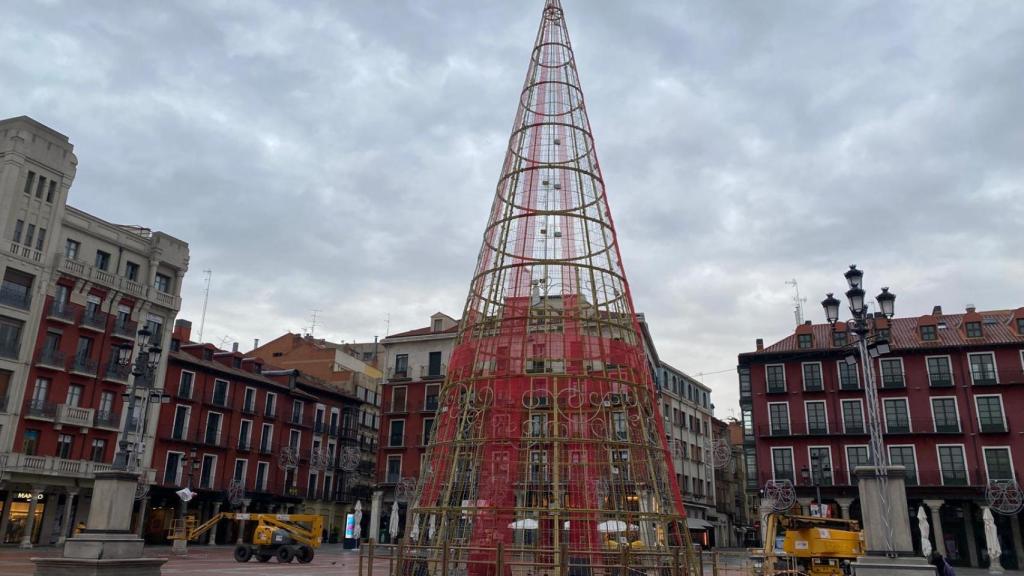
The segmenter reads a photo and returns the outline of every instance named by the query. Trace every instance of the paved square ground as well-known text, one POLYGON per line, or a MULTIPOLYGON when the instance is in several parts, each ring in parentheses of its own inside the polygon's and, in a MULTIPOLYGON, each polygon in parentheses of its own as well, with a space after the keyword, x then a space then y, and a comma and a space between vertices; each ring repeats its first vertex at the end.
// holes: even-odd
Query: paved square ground
MULTIPOLYGON (((166 575, 185 576, 210 574, 260 576, 314 576, 319 575, 346 576, 358 576, 358 551, 344 550, 341 545, 325 545, 317 550, 314 560, 308 564, 293 563, 279 564, 275 559, 264 564, 253 560, 244 564, 235 562, 232 556, 233 546, 191 546, 187 556, 175 556, 169 546, 146 548, 147 556, 168 558, 168 562, 163 567, 162 573, 166 575)), ((34 557, 62 555, 59 548, 43 547, 31 550, 21 550, 14 548, 0 548, 0 576, 28 576, 34 573, 34 565, 30 559, 34 557)), ((389 561, 378 559, 375 565, 374 576, 387 576, 389 561)))

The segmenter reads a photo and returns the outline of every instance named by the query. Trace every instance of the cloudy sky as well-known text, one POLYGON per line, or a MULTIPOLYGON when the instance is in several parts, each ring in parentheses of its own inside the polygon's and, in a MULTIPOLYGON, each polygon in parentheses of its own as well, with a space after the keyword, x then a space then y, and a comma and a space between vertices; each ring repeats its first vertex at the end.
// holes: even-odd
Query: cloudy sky
MULTIPOLYGON (((312 309, 320 309, 318 336, 363 341, 392 332, 423 326, 432 312, 461 313, 541 11, 542 0, 152 2, 27 0, 8 5, 0 22, 0 117, 27 114, 70 136, 80 161, 70 203, 113 222, 143 224, 189 241, 192 253, 181 316, 200 323, 204 268, 214 272, 204 339, 242 344, 309 327, 312 309)), ((736 354, 792 332, 792 278, 808 298, 807 317, 820 322, 823 292, 841 290, 847 264, 861 264, 870 293, 891 285, 900 315, 921 315, 939 303, 947 309, 1021 307, 1024 293, 1024 6, 1023 2, 787 1, 759 2, 563 0, 636 307, 647 314, 660 353, 668 361, 712 385, 718 416, 736 415, 736 354)))

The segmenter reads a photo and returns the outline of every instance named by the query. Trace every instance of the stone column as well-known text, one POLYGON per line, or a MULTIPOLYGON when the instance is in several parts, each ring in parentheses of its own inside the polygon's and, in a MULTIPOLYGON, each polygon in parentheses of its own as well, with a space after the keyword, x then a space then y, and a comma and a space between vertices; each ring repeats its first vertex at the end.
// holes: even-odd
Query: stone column
POLYGON ((929 509, 931 513, 931 529, 934 536, 934 550, 945 557, 946 551, 944 541, 944 534, 941 522, 940 508, 944 504, 944 500, 940 499, 923 500, 923 502, 929 509))
POLYGON ((380 527, 380 517, 382 510, 382 505, 383 491, 377 491, 373 492, 371 500, 370 520, 369 533, 366 535, 368 539, 377 539, 380 527))
POLYGON ((14 489, 9 483, 7 489, 7 494, 3 508, 3 515, 0 519, 0 544, 2 544, 4 539, 6 536, 9 524, 10 514, 14 489))
MULTIPOLYGON (((210 538, 208 544, 212 546, 217 545, 217 526, 214 526, 210 531, 210 538)), ((218 501, 213 503, 213 508, 211 518, 219 514, 222 503, 218 501)))
POLYGON ((963 504, 963 514, 966 524, 965 528, 969 560, 971 567, 979 567, 980 563, 974 529, 974 523, 973 506, 971 502, 965 501, 963 504))
POLYGON ((78 493, 77 489, 68 489, 66 494, 63 515, 61 534, 58 539, 57 544, 59 546, 64 544, 71 528, 72 520, 71 514, 72 504, 78 493))
MULTIPOLYGON (((246 520, 241 520, 238 524, 238 533, 236 543, 239 544, 243 543, 246 525, 246 520)), ((251 503, 251 499, 245 498, 242 501, 241 513, 247 513, 248 507, 251 503)))
POLYGON ((797 498, 797 501, 800 506, 801 514, 807 515, 811 514, 810 506, 814 500, 813 498, 797 498))
POLYGON ((28 515, 26 519, 25 531, 21 541, 19 547, 24 549, 33 548, 32 536, 35 526, 35 514, 38 498, 42 493, 43 487, 33 486, 30 491, 31 496, 29 504, 28 515))
POLYGON ((148 492, 139 502, 139 509, 137 519, 136 533, 140 538, 144 538, 145 522, 149 500, 148 492))
POLYGON ((1021 516, 1019 514, 1008 517, 1008 519, 1011 526, 1012 539, 1018 566, 1019 568, 1023 562, 1024 564, 1024 542, 1022 542, 1022 533, 1020 523, 1021 516))
POLYGON ((837 503, 840 508, 841 514, 842 519, 850 519, 850 507, 854 501, 854 498, 846 497, 837 497, 835 499, 837 503))

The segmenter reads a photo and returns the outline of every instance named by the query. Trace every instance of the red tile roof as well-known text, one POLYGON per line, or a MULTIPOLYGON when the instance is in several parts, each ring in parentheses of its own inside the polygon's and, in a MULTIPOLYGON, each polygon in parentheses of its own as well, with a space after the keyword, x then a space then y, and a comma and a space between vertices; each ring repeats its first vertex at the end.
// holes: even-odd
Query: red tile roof
MULTIPOLYGON (((1024 318, 1024 307, 1016 310, 997 310, 905 318, 893 318, 890 322, 890 344, 893 350, 941 348, 955 346, 966 346, 1012 344, 1024 344, 1024 335, 1018 332, 1015 321, 1019 318, 1024 318), (981 318, 982 326, 982 338, 968 338, 963 325, 965 317, 971 321, 981 318), (926 323, 947 326, 936 330, 937 338, 931 341, 922 341, 917 327, 926 323)), ((741 355, 771 354, 776 353, 818 351, 843 348, 833 344, 831 325, 826 324, 801 325, 790 335, 758 352, 749 352, 741 355), (812 348, 799 349, 797 334, 807 333, 809 328, 813 336, 812 348)))

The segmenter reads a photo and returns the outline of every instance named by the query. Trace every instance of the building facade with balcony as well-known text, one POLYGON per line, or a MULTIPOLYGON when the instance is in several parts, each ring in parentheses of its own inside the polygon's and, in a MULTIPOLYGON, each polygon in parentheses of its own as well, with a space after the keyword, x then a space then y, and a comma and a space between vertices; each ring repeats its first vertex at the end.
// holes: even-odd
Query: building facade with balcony
MULTIPOLYGON (((189 504, 189 513, 202 521, 229 509, 253 512, 297 512, 324 515, 328 539, 344 530, 344 518, 359 497, 368 501, 373 478, 373 443, 361 443, 357 422, 362 402, 355 396, 293 368, 282 369, 265 364, 263 358, 190 341, 190 325, 179 320, 172 343, 167 378, 171 401, 161 407, 153 464, 157 475, 150 493, 145 535, 149 542, 163 542, 174 520, 180 516, 180 501, 174 492, 188 485, 198 494, 189 504)), ((211 533, 208 542, 235 542, 238 527, 227 522, 211 533)))
POLYGON ((438 405, 439 393, 445 377, 447 364, 458 332, 458 321, 442 313, 437 313, 430 317, 430 324, 426 327, 390 335, 381 341, 384 348, 384 363, 387 377, 384 383, 381 408, 382 414, 377 462, 377 489, 374 493, 370 515, 371 521, 369 535, 384 543, 391 540, 388 530, 391 508, 397 500, 400 510, 400 525, 404 529, 406 508, 410 503, 396 497, 397 489, 404 479, 406 486, 418 481, 424 467, 424 460, 438 405))
MULTIPOLYGON (((179 306, 181 281, 188 265, 188 244, 171 236, 140 227, 111 224, 66 204, 77 164, 69 138, 29 118, 21 117, 0 121, 0 235, 6 248, 0 255, 0 439, 0 473, 4 481, 0 542, 23 544, 62 542, 77 522, 87 517, 92 473, 110 468, 125 418, 123 395, 131 370, 117 362, 120 347, 134 347, 137 328, 145 324, 156 334, 154 341, 165 343, 179 306)), ((156 387, 160 389, 166 354, 161 354, 156 387)), ((145 433, 152 434, 156 418, 150 418, 145 433)), ((142 466, 148 469, 150 452, 142 457, 142 466)))
MULTIPOLYGON (((945 314, 939 306, 932 313, 916 318, 875 319, 875 335, 890 340, 891 352, 872 360, 879 383, 879 412, 889 461, 906 467, 907 494, 913 516, 923 504, 931 516, 933 547, 958 566, 988 566, 981 515, 989 480, 1019 480, 1024 453, 1024 309, 979 311, 970 306, 964 313, 945 314)), ((793 481, 801 504, 808 507, 820 487, 823 501, 835 515, 861 517, 854 468, 868 463, 868 437, 863 375, 858 362, 848 363, 852 340, 841 323, 836 326, 805 324, 798 326, 793 334, 765 348, 759 339, 756 351, 739 355, 739 381, 749 490, 759 490, 772 478, 793 481)), ((1006 567, 1020 567, 1023 556, 1021 516, 995 515, 1006 567)), ((914 545, 920 546, 916 518, 910 521, 914 545)))

